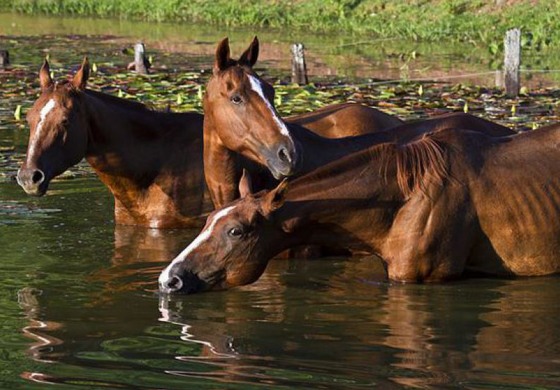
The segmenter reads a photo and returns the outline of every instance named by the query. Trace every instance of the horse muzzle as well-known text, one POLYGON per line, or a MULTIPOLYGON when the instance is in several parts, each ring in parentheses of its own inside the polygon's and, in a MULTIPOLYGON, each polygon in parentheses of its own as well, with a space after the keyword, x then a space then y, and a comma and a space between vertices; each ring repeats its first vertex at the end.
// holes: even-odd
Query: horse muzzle
POLYGON ((23 189, 28 195, 41 196, 45 194, 48 188, 48 181, 45 174, 42 170, 38 169, 32 169, 22 168, 18 170, 16 178, 17 182, 23 189))
POLYGON ((297 157, 295 149, 292 145, 286 145, 282 144, 276 148, 271 149, 267 149, 262 152, 267 167, 276 180, 280 180, 286 177, 292 176, 295 173, 297 164, 297 157))
POLYGON ((188 294, 192 294, 205 290, 205 283, 193 273, 189 272, 184 272, 180 274, 171 270, 171 272, 161 274, 159 278, 159 288, 160 292, 169 294, 173 293, 188 294))

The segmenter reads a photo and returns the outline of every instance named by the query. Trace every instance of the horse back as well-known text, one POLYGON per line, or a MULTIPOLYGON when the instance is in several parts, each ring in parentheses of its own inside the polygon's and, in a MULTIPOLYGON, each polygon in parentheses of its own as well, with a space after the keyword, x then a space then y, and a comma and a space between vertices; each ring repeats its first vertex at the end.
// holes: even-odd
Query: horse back
POLYGON ((477 215, 481 233, 481 240, 475 248, 482 251, 474 257, 495 256, 502 259, 504 271, 517 275, 536 275, 560 272, 560 177, 557 173, 560 168, 560 126, 552 126, 548 128, 501 139, 489 139, 485 141, 488 146, 482 149, 478 158, 471 161, 472 167, 468 184, 473 204, 477 215))
POLYGON ((330 105, 309 113, 285 118, 286 122, 303 126, 317 134, 323 137, 330 138, 338 138, 354 136, 388 130, 405 123, 395 116, 383 112, 377 109, 356 103, 344 103, 338 104, 330 105))

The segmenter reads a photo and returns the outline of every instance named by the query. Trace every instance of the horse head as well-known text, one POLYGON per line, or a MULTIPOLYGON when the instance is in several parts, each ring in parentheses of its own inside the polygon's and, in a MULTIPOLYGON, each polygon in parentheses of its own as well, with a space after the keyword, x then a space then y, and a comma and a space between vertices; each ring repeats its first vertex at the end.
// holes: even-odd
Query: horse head
POLYGON ((286 232, 272 218, 273 213, 283 205, 287 188, 287 180, 282 181, 274 190, 252 194, 250 179, 245 171, 238 186, 241 198, 222 209, 214 212, 208 217, 206 225, 198 236, 163 270, 159 277, 160 291, 167 293, 192 293, 210 290, 219 290, 249 284, 257 280, 264 271, 269 259, 284 248, 275 246, 286 244, 286 232))
POLYGON ((58 83, 53 81, 50 75, 49 65, 46 59, 39 72, 41 94, 27 114, 27 120, 30 127, 29 142, 25 159, 17 173, 17 182, 28 194, 40 196, 44 195, 52 179, 80 161, 85 156, 87 144, 87 125, 84 115, 80 115, 83 107, 80 103, 82 93, 85 88, 89 74, 89 63, 85 57, 82 64, 72 80, 58 83))
POLYGON ((298 157, 295 143, 285 123, 280 117, 273 104, 274 92, 272 86, 264 81, 254 72, 253 67, 257 60, 259 52, 259 43, 256 37, 237 61, 231 58, 228 38, 223 39, 218 45, 212 75, 208 83, 204 99, 205 123, 205 142, 219 142, 226 148, 242 155, 268 168, 275 178, 280 179, 293 174, 296 168, 298 157))

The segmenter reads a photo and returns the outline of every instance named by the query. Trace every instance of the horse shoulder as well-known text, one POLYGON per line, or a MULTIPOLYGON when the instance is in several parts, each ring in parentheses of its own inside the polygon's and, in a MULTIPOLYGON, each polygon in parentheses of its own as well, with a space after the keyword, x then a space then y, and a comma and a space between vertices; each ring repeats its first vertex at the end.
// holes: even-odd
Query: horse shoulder
POLYGON ((386 262, 389 279, 403 282, 438 281, 456 278, 462 274, 477 231, 475 216, 467 186, 457 181, 447 181, 443 183, 432 183, 422 191, 418 189, 412 193, 404 205, 396 214, 391 228, 381 249, 381 256, 386 262))

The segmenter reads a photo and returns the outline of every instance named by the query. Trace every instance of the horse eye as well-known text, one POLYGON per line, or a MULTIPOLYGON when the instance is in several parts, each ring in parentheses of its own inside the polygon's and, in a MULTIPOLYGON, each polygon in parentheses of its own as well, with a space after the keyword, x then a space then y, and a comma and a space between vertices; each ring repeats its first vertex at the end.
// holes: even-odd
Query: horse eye
POLYGON ((231 102, 237 105, 242 103, 243 101, 242 97, 240 95, 236 94, 232 96, 231 95, 230 101, 231 99, 231 102))
POLYGON ((239 227, 233 227, 228 231, 228 235, 232 237, 236 237, 237 238, 243 235, 243 229, 239 227))

